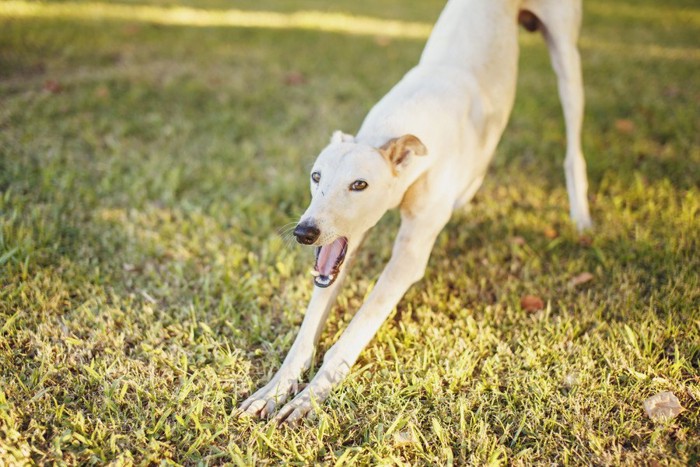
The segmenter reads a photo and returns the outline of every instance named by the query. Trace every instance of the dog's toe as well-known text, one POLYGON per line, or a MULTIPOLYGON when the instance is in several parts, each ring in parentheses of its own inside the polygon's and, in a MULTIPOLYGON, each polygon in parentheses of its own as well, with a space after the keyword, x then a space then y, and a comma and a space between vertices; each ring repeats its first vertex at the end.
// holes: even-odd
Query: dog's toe
POLYGON ((585 231, 589 230, 593 228, 593 223, 589 215, 575 220, 575 222, 578 232, 581 233, 585 231))
POLYGON ((309 402, 296 402, 296 400, 287 404, 279 411, 274 420, 279 424, 294 425, 300 422, 308 413, 312 407, 309 402))
POLYGON ((310 411, 310 407, 300 407, 295 409, 288 415, 284 421, 285 424, 290 425, 295 425, 305 418, 310 411))
POLYGON ((296 424, 318 409, 318 404, 323 401, 327 397, 329 390, 323 389, 317 385, 310 384, 303 390, 292 400, 281 408, 274 418, 277 423, 291 425, 296 424))
POLYGON ((259 416, 261 417, 259 418, 266 418, 270 416, 275 410, 277 406, 277 402, 275 399, 271 399, 267 401, 267 402, 260 412, 259 416))
POLYGON ((242 403, 239 408, 239 416, 247 416, 264 418, 272 414, 278 405, 282 403, 288 398, 292 384, 281 386, 278 381, 271 381, 270 383, 257 391, 242 403))
POLYGON ((253 416, 257 416, 263 408, 266 401, 252 397, 244 402, 239 408, 239 417, 253 416))

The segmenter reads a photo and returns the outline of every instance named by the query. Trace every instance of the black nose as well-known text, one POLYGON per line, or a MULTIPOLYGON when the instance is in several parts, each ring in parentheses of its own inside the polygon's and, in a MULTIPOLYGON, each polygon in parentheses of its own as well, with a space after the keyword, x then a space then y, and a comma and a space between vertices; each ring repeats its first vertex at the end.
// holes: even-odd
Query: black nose
POLYGON ((313 244, 317 240, 320 235, 320 231, 315 225, 311 224, 303 223, 299 223, 296 227, 293 233, 295 236, 298 242, 307 245, 313 244))

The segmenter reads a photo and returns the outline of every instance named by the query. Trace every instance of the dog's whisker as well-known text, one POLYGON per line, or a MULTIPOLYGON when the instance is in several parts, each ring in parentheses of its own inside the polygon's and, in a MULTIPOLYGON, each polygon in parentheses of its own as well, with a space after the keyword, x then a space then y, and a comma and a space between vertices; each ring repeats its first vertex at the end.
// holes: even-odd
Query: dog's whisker
POLYGON ((289 227, 283 231, 278 231, 278 233, 282 238, 287 239, 293 239, 294 237, 293 233, 294 229, 293 227, 289 227))
POLYGON ((297 222, 290 222, 286 224, 285 224, 277 229, 277 232, 280 233, 287 232, 293 230, 297 224, 297 222))
POLYGON ((296 216, 293 218, 287 223, 281 226, 276 229, 279 234, 283 235, 294 230, 298 223, 301 216, 296 216))
POLYGON ((287 233, 281 235, 285 249, 291 249, 295 246, 296 242, 296 240, 294 236, 291 232, 287 232, 287 233))

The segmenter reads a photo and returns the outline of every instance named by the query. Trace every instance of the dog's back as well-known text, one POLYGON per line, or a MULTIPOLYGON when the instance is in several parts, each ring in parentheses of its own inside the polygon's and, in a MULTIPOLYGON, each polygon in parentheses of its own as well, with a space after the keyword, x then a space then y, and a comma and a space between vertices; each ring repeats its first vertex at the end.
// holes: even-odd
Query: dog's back
POLYGON ((461 69, 473 76, 481 83, 488 83, 489 87, 483 91, 501 97, 505 102, 513 101, 518 61, 517 24, 518 0, 450 0, 441 14, 433 30, 420 59, 419 66, 436 68, 447 65, 461 69))

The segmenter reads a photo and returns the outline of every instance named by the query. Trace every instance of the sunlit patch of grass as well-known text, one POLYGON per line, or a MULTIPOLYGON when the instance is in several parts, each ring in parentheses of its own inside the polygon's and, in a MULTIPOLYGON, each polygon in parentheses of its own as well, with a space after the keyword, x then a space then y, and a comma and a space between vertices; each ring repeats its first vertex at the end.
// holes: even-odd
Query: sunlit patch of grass
POLYGON ((26 17, 80 20, 109 20, 146 22, 155 24, 197 27, 233 27, 279 29, 296 29, 346 33, 354 35, 379 35, 389 37, 412 38, 426 39, 431 29, 431 24, 381 19, 346 14, 315 11, 302 11, 290 13, 280 13, 272 11, 251 11, 234 9, 224 10, 208 10, 185 7, 164 7, 145 5, 130 5, 114 3, 39 3, 13 0, 9 0, 0 5, 0 15, 21 18, 26 17))
MULTIPOLYGON (((554 76, 540 38, 524 34, 518 97, 512 119, 485 184, 470 212, 458 212, 438 239, 425 280, 411 289, 362 356, 347 381, 333 393, 316 418, 292 429, 232 416, 244 396, 272 376, 292 343, 312 287, 307 271, 313 255, 279 235, 305 208, 309 164, 335 128, 353 132, 368 109, 418 60, 423 40, 374 39, 375 32, 357 35, 300 28, 283 29, 162 25, 150 19, 0 15, 0 463, 155 463, 159 462, 255 465, 276 463, 419 464, 696 464, 700 458, 700 312, 699 145, 697 129, 697 52, 693 12, 686 6, 642 0, 638 11, 627 3, 584 2, 587 13, 581 40, 588 99, 584 141, 590 176, 594 231, 582 239, 570 225, 562 167, 564 136, 554 76), (687 411, 663 424, 650 421, 641 406, 645 398, 662 391, 673 391, 687 411), (523 294, 539 295, 546 308, 530 313, 519 306, 523 294), (584 271, 594 275, 591 281, 575 287, 571 280, 584 271)), ((397 216, 392 212, 371 237, 321 339, 320 352, 326 351, 346 326, 389 257, 397 216)), ((430 25, 422 12, 437 16, 442 2, 364 2, 327 4, 329 9, 380 18, 384 7, 403 12, 400 20, 430 25)), ((254 11, 322 10, 316 0, 287 2, 240 2, 254 11)), ((45 9, 92 9, 94 2, 5 3, 45 9)), ((181 2, 192 12, 225 12, 225 2, 181 2)), ((135 5, 158 14, 176 10, 156 0, 135 5)))
MULTIPOLYGON (((287 13, 233 9, 225 10, 211 10, 186 7, 164 7, 158 6, 92 2, 72 3, 68 2, 52 3, 43 3, 9 0, 0 5, 0 17, 15 18, 45 18, 50 19, 142 22, 170 26, 207 27, 230 27, 276 29, 294 29, 406 39, 426 39, 432 28, 431 23, 412 22, 319 11, 302 11, 287 13)), ((612 42, 588 38, 580 44, 586 49, 598 49, 613 54, 630 54, 634 56, 660 59, 700 61, 700 47, 667 47, 656 44, 640 44, 632 41, 612 42)), ((599 15, 618 15, 639 20, 662 20, 672 23, 681 19, 689 25, 700 25, 700 14, 694 10, 681 10, 645 7, 591 3, 591 10, 599 15)), ((534 35, 523 34, 523 45, 533 45, 542 39, 534 35)))

